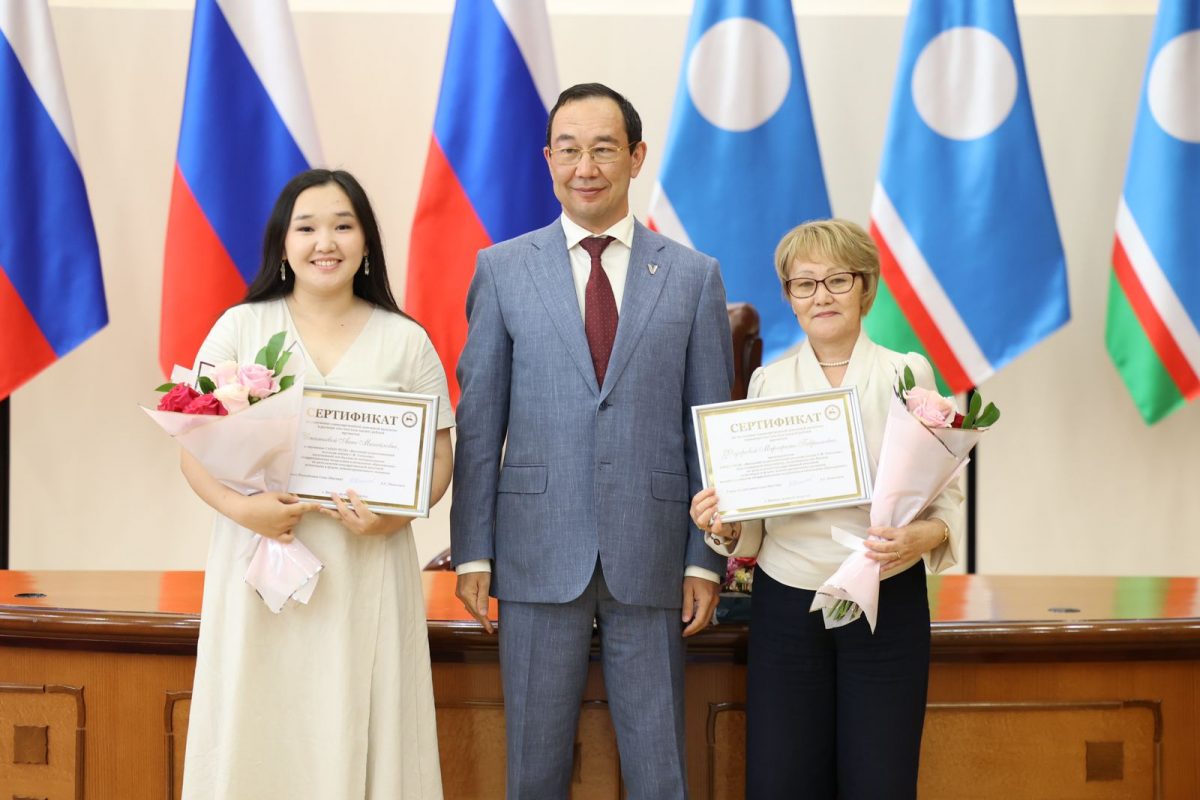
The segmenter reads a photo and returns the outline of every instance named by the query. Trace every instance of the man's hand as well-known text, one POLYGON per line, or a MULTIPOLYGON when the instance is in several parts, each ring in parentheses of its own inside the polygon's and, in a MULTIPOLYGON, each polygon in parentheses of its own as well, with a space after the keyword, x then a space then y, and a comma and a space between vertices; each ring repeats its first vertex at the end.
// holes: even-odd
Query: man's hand
POLYGON ((457 578, 456 595, 470 614, 481 623, 486 632, 490 634, 494 633, 494 627, 488 616, 489 606, 490 572, 481 571, 459 574, 457 578))
POLYGON ((682 622, 687 623, 682 635, 688 637, 702 630, 709 625, 714 614, 719 600, 719 584, 703 578, 688 575, 683 581, 682 622))

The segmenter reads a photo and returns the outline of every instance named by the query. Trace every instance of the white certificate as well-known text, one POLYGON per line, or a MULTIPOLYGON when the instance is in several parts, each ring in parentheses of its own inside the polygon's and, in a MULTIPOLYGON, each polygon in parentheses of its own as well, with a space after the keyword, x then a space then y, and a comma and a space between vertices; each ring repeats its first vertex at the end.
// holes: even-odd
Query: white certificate
POLYGON ((438 396, 314 386, 305 388, 295 457, 288 488, 291 493, 332 508, 331 493, 344 497, 347 489, 354 489, 375 513, 427 517, 429 510, 438 403, 438 396))
POLYGON ((871 495, 869 465, 856 389, 843 388, 692 407, 692 412, 704 487, 716 486, 723 522, 775 516, 870 503, 871 495))

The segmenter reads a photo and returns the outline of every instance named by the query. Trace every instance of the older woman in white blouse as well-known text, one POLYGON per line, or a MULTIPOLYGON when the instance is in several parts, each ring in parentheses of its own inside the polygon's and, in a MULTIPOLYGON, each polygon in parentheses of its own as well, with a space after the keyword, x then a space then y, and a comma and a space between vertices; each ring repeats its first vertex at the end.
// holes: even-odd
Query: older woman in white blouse
MULTIPOLYGON (((936 572, 956 563, 961 532, 951 527, 963 497, 957 482, 941 493, 917 521, 901 528, 871 527, 870 556, 880 562, 883 574, 876 631, 872 634, 865 619, 826 631, 821 614, 808 612, 816 589, 833 574, 849 552, 829 536, 832 525, 869 526, 868 507, 845 508, 742 523, 724 524, 716 513, 719 485, 694 496, 690 513, 698 526, 710 532, 710 546, 725 555, 758 556, 753 595, 747 681, 747 799, 756 800, 798 797, 884 800, 915 797, 929 669, 930 622, 925 577, 926 566, 936 572)), ((931 366, 920 354, 894 352, 873 343, 862 330, 862 321, 875 299, 879 278, 879 257, 871 237, 855 223, 833 219, 804 223, 786 234, 777 247, 774 264, 785 295, 807 337, 796 354, 756 370, 749 385, 750 398, 852 385, 857 386, 872 470, 877 462, 890 398, 898 374, 910 366, 920 386, 936 389, 931 366)))

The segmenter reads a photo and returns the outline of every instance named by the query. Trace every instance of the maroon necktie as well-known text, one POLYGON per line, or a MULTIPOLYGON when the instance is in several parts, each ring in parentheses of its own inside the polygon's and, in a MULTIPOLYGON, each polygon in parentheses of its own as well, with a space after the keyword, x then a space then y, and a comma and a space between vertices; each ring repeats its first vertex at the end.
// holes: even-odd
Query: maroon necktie
POLYGON ((579 243, 591 258, 591 269, 585 291, 585 302, 584 325, 598 385, 602 387, 616 333, 618 313, 611 284, 602 267, 601 254, 614 238, 607 236, 585 238, 579 243))

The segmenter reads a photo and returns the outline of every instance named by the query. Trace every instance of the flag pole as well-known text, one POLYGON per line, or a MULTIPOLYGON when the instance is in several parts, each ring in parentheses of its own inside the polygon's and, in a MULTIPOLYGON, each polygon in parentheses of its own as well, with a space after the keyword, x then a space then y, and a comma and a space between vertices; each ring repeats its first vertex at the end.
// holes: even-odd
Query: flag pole
POLYGON ((10 509, 9 505, 10 489, 10 398, 5 398, 0 403, 0 569, 8 570, 9 566, 9 525, 10 509))
MULTIPOLYGON (((977 489, 977 472, 979 453, 980 448, 977 444, 967 465, 967 474, 966 478, 967 488, 966 523, 966 573, 971 574, 976 574, 976 549, 977 489)), ((968 393, 968 409, 972 397, 977 393, 973 387, 968 393)))

